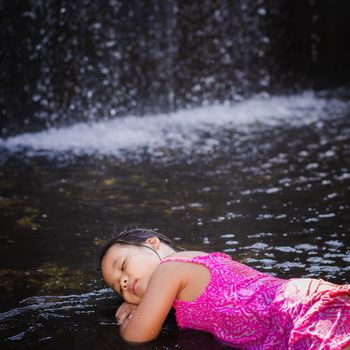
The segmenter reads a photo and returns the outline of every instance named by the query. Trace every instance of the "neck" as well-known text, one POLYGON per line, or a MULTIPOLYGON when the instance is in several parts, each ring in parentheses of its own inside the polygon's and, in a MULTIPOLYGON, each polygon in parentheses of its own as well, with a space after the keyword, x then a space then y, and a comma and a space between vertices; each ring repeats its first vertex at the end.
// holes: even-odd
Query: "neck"
POLYGON ((175 250, 169 246, 163 243, 160 243, 160 248, 159 246, 158 254, 160 258, 160 259, 164 259, 166 257, 175 253, 175 250))

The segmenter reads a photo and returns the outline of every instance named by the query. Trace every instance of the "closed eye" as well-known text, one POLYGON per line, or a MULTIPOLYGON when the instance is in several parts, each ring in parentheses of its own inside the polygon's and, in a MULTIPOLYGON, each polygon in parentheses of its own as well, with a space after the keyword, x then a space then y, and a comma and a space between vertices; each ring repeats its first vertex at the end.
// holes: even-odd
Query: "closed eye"
MULTIPOLYGON (((123 271, 124 271, 126 263, 126 259, 125 258, 122 264, 121 269, 123 271)), ((123 290, 121 284, 120 285, 120 294, 123 295, 123 290)))

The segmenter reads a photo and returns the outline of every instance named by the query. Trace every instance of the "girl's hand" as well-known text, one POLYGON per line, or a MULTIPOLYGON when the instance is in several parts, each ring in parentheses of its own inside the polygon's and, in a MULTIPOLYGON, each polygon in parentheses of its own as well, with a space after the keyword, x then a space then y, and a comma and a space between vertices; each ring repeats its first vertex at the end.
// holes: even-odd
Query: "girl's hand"
POLYGON ((115 314, 115 317, 118 325, 122 325, 131 319, 133 313, 137 308, 138 305, 132 304, 129 303, 124 301, 121 305, 117 310, 115 314))

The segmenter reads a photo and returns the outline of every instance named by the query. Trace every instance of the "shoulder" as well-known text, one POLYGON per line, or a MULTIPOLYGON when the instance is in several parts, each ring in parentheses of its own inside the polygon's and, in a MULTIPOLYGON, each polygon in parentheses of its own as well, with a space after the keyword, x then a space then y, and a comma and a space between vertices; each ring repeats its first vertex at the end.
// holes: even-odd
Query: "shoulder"
POLYGON ((179 251, 181 252, 177 252, 169 256, 170 257, 178 257, 189 258, 193 258, 199 256, 205 256, 210 254, 202 251, 179 251))
POLYGON ((200 251, 180 251, 182 252, 177 252, 166 257, 162 263, 158 266, 155 272, 157 274, 155 275, 164 273, 169 276, 177 278, 187 282, 189 277, 193 277, 193 273, 201 269, 206 269, 205 267, 200 265, 193 262, 192 259, 196 257, 205 256, 209 255, 208 253, 200 251))
POLYGON ((156 269, 152 275, 152 279, 159 279, 160 276, 164 275, 169 279, 173 279, 181 281, 187 281, 187 276, 191 271, 196 264, 191 263, 191 258, 188 256, 176 256, 182 259, 176 260, 170 259, 159 264, 159 265, 156 269))
POLYGON ((204 291, 209 283, 211 278, 211 274, 207 266, 200 264, 193 260, 194 257, 206 256, 210 255, 208 253, 196 251, 187 251, 185 252, 179 252, 168 257, 170 259, 159 265, 154 274, 156 280, 161 280, 160 276, 164 276, 163 281, 168 280, 173 286, 173 288, 177 290, 176 299, 184 301, 192 301, 199 297, 204 291))
POLYGON ((203 269, 207 270, 207 268, 197 264, 191 262, 192 258, 199 256, 204 256, 208 255, 208 253, 197 251, 185 251, 181 252, 178 252, 167 257, 166 259, 170 258, 169 260, 159 264, 159 265, 154 272, 151 279, 155 281, 159 281, 161 284, 164 279, 168 280, 172 284, 177 286, 180 290, 187 285, 188 281, 192 280, 194 276, 198 271, 203 269), (175 259, 179 257, 179 260, 175 259))

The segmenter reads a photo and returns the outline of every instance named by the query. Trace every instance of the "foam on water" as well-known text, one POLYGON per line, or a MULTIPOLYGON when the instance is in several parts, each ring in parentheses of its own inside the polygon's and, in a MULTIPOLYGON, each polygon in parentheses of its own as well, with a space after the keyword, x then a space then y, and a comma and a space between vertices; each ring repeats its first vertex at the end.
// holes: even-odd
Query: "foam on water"
POLYGON ((54 154, 67 152, 74 155, 91 154, 122 156, 123 152, 136 153, 146 150, 153 154, 163 148, 190 150, 196 145, 204 148, 213 147, 217 144, 215 136, 203 138, 199 135, 204 132, 210 132, 224 127, 235 128, 244 127, 258 123, 266 125, 274 125, 282 123, 311 123, 318 119, 327 102, 311 93, 305 93, 300 95, 267 98, 257 97, 232 105, 217 105, 179 111, 172 114, 150 115, 141 117, 131 116, 105 121, 90 123, 79 123, 68 127, 50 128, 42 132, 22 134, 4 139, 0 139, 0 147, 4 148, 11 152, 26 149, 35 155, 39 152, 54 154))

